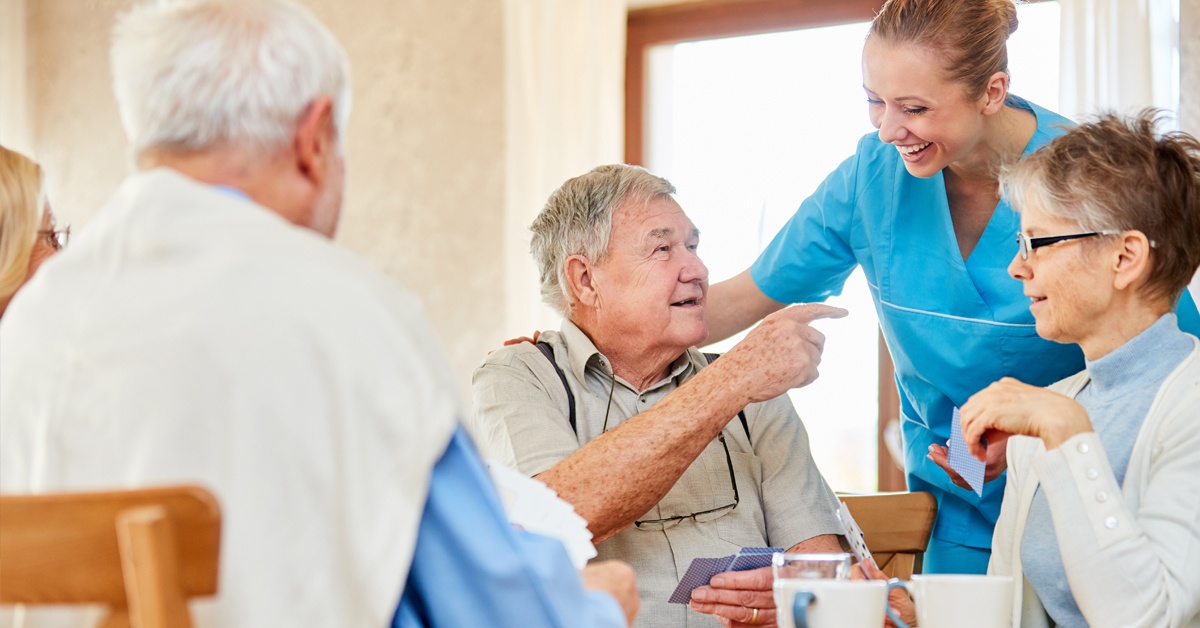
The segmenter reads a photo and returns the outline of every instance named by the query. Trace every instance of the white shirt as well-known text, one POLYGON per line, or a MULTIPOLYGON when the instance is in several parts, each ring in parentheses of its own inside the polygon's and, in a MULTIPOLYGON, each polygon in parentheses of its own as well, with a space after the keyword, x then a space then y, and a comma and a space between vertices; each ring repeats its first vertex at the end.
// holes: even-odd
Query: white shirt
POLYGON ((198 626, 384 626, 390 622, 401 595, 434 463, 444 450, 460 413, 452 374, 417 303, 352 254, 244 199, 163 168, 130 177, 81 238, 46 264, 13 301, 0 326, 0 489, 8 493, 132 487, 172 483, 201 483, 216 493, 223 515, 219 592, 215 599, 192 604, 198 626))

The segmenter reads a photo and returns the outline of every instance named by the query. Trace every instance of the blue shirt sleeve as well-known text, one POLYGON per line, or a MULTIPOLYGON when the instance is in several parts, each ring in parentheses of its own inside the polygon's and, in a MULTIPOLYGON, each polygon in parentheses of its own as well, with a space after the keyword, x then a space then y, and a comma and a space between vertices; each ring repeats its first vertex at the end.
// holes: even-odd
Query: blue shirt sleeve
POLYGON ((555 627, 626 627, 624 613, 614 598, 604 593, 585 590, 562 544, 557 540, 519 530, 509 523, 490 477, 466 433, 459 427, 433 472, 429 494, 420 525, 412 565, 393 623, 394 628, 425 626, 555 627))

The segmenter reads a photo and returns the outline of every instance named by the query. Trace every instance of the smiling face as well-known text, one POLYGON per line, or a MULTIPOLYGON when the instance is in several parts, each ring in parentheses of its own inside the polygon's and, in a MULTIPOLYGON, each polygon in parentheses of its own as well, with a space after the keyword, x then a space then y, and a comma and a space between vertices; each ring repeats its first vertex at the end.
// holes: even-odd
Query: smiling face
POLYGON ((964 85, 946 79, 939 59, 913 44, 903 43, 892 45, 870 37, 864 46, 862 66, 864 87, 868 100, 871 124, 879 130, 879 140, 894 145, 899 152, 909 173, 923 178, 932 176, 951 164, 968 157, 978 150, 983 139, 986 95, 980 94, 978 98, 968 99, 964 85))
POLYGON ((593 337, 602 351, 607 350, 600 343, 619 342, 627 352, 652 358, 666 356, 672 359, 707 338, 707 327, 704 320, 704 302, 708 287, 708 271, 697 255, 699 232, 674 199, 668 196, 657 196, 645 203, 627 201, 615 211, 607 255, 603 262, 592 266, 592 285, 596 294, 592 304, 595 326, 593 337))
MULTIPOLYGON (((1023 283, 1025 295, 1031 299, 1031 312, 1035 318, 1037 332, 1041 337, 1060 343, 1077 343, 1087 352, 1092 338, 1103 336, 1110 328, 1115 294, 1112 271, 1105 262, 1105 251, 1108 246, 1101 235, 1052 244, 1030 251, 1028 261, 1016 255, 1009 266, 1009 274, 1023 283)), ((1031 238, 1085 232, 1074 220, 1044 214, 1034 199, 1028 198, 1021 215, 1022 232, 1031 238)))

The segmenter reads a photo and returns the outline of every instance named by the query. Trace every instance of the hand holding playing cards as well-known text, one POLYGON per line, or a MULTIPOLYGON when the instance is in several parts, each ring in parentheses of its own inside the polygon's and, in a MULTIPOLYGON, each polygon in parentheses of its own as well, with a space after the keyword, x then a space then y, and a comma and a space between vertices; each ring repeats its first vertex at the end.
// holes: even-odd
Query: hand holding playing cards
MULTIPOLYGON (((989 482, 999 477, 1007 468, 1006 448, 1009 434, 993 432, 988 440, 984 481, 989 482)), ((946 445, 930 444, 927 457, 944 470, 954 484, 967 490, 973 490, 965 479, 949 464, 949 451, 946 445)))
POLYGON ((753 570, 724 572, 713 577, 709 585, 696 588, 692 593, 691 608, 695 611, 714 615, 726 626, 736 627, 749 626, 776 626, 776 615, 772 589, 773 575, 770 566, 753 570))
POLYGON ((986 436, 988 442, 1010 435, 1024 435, 1042 438, 1047 450, 1053 449, 1075 434, 1094 431, 1085 409, 1073 399, 1041 387, 1031 386, 1007 377, 990 385, 970 398, 961 408, 962 433, 971 454, 980 460, 986 461, 988 452, 980 440, 986 436))

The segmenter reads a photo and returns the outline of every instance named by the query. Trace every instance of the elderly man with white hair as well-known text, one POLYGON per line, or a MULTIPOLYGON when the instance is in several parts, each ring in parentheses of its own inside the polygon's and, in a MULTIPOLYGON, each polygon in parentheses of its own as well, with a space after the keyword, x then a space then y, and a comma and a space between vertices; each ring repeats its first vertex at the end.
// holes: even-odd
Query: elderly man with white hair
MULTIPOLYGON (((635 566, 642 598, 638 627, 717 625, 718 620, 667 602, 693 558, 729 555, 746 546, 772 546, 807 552, 838 552, 837 501, 811 459, 806 432, 784 392, 814 381, 824 337, 807 323, 816 318, 845 315, 845 311, 814 303, 777 312, 712 365, 696 347, 707 337, 704 309, 708 275, 696 251, 700 234, 673 198, 672 184, 635 166, 611 165, 571 179, 554 192, 532 226, 532 250, 540 270, 543 298, 566 316, 559 331, 542 333, 539 344, 515 344, 492 353, 473 376, 477 428, 489 455, 509 462, 550 486, 588 521, 601 558, 620 558, 635 566)), ((768 569, 726 574, 693 596, 691 608, 735 622, 771 624, 775 616, 768 569)))
POLYGON ((169 483, 201 483, 214 491, 224 512, 218 596, 192 605, 199 626, 626 626, 638 609, 632 570, 612 562, 584 570, 589 592, 558 541, 525 533, 510 526, 488 474, 458 423, 462 415, 451 373, 416 302, 360 260, 331 244, 340 214, 344 169, 341 145, 349 106, 348 66, 341 45, 308 11, 286 0, 191 0, 146 4, 121 17, 112 50, 117 101, 137 167, 71 250, 51 261, 13 301, 0 326, 0 488, 9 493, 132 487, 169 483))

